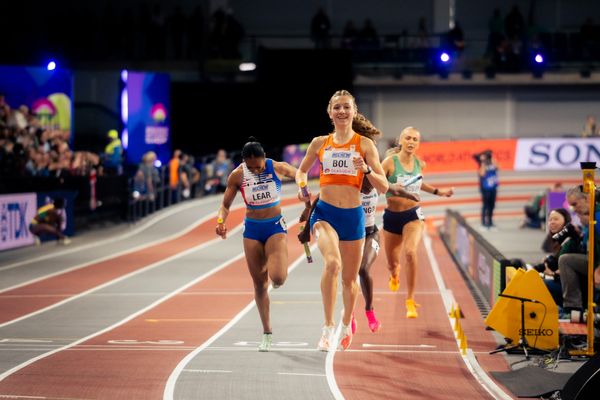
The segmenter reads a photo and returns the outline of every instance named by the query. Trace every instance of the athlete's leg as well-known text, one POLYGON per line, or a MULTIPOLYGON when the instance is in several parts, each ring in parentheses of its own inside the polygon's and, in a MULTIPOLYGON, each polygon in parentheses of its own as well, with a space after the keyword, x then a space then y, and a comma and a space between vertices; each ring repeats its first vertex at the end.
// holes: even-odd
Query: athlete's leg
POLYGON ((280 233, 270 236, 264 246, 266 261, 266 266, 268 274, 274 286, 277 287, 283 285, 287 277, 288 269, 288 259, 287 236, 285 233, 280 233))
POLYGON ((347 326, 350 324, 358 293, 358 285, 356 281, 361 262, 364 243, 364 239, 349 241, 339 241, 339 248, 341 253, 342 277, 344 312, 342 319, 342 323, 347 326))
POLYGON ((321 289, 325 318, 325 326, 330 327, 335 325, 334 312, 337 290, 337 280, 341 267, 342 259, 339 248, 339 239, 336 231, 332 228, 330 224, 324 221, 319 221, 314 224, 314 230, 316 233, 318 247, 324 259, 325 264, 321 279, 321 289))
POLYGON ((49 224, 43 223, 37 223, 39 224, 31 225, 30 231, 36 236, 47 235, 53 235, 58 239, 62 239, 66 236, 55 227, 49 224))
POLYGON ((408 292, 407 299, 413 299, 415 290, 417 269, 417 251, 418 245, 421 239, 424 225, 424 222, 420 220, 415 220, 406 224, 403 229, 404 245, 406 261, 406 267, 407 289, 408 292))
POLYGON ((365 242, 362 259, 359 272, 361 288, 365 302, 365 310, 372 310, 373 294, 373 280, 370 274, 370 269, 377 256, 379 248, 379 232, 376 231, 366 237, 365 242))
POLYGON ((259 313, 263 327, 263 333, 272 333, 269 314, 270 304, 268 293, 268 273, 265 261, 265 254, 264 245, 259 241, 247 238, 243 238, 244 250, 247 262, 248 268, 254 284, 255 300, 259 313))
POLYGON ((401 235, 384 230, 383 236, 385 252, 387 261, 388 269, 392 277, 398 279, 401 267, 400 258, 403 242, 403 235, 401 235))

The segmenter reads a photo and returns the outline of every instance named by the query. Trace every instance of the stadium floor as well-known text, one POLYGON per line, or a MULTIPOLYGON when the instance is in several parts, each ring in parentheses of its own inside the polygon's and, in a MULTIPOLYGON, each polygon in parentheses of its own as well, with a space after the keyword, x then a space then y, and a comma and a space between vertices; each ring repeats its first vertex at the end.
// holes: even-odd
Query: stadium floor
MULTIPOLYGON (((423 205, 429 228, 420 246, 416 298, 420 306, 418 319, 405 319, 404 287, 394 294, 388 290, 385 257, 381 253, 372 269, 375 287, 374 306, 383 326, 375 335, 368 330, 361 297, 356 308, 358 330, 349 351, 324 353, 315 350, 323 318, 319 286, 322 260, 313 246, 314 264, 308 264, 296 237, 301 206, 295 198, 294 185, 284 186, 283 211, 289 226, 289 278, 283 287, 270 291, 274 346, 269 354, 255 351, 262 331, 253 299, 252 283, 243 259, 241 225, 244 213, 239 195, 228 221, 230 233, 226 241, 214 236, 214 216, 221 199, 220 195, 185 202, 154 214, 133 225, 121 225, 80 234, 67 248, 48 244, 1 253, 0 276, 0 398, 81 399, 384 399, 511 398, 511 393, 492 379, 490 371, 509 371, 512 356, 487 354, 499 344, 494 334, 484 329, 483 319, 463 279, 438 236, 437 228, 447 207, 455 209, 478 226, 480 201, 475 174, 429 175, 425 180, 438 186, 455 186, 456 194, 451 200, 424 195, 423 205), (455 301, 465 314, 461 324, 468 340, 467 355, 461 355, 448 311, 455 301)), ((552 176, 538 173, 502 173, 496 217, 501 231, 482 233, 503 255, 534 261, 540 260, 543 232, 518 230, 524 204, 530 197, 560 179, 566 186, 581 182, 580 171, 552 172, 552 176)), ((336 316, 341 312, 341 298, 338 294, 336 316)))

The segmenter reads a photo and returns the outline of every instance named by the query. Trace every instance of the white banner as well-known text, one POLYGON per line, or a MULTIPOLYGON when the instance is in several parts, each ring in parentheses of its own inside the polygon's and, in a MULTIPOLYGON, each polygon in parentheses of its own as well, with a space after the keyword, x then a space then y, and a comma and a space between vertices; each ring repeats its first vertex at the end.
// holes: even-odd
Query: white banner
POLYGON ((29 229, 29 225, 35 216, 37 211, 37 197, 35 193, 24 193, 20 194, 0 195, 0 251, 11 248, 34 244, 34 238, 29 229))
POLYGON ((537 139, 518 139, 515 160, 515 170, 580 170, 580 162, 595 162, 600 165, 600 138, 591 138, 587 139, 575 138, 563 138, 559 139, 543 138, 537 139))

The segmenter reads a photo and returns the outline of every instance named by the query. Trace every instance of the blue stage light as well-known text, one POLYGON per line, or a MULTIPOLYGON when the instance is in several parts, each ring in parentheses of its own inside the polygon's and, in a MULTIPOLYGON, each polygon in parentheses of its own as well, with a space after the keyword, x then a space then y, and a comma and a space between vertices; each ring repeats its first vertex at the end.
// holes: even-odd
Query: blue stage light
POLYGON ((440 56, 440 60, 444 63, 448 63, 450 60, 450 55, 448 53, 444 52, 442 52, 440 56))
POLYGON ((534 58, 534 59, 536 63, 540 64, 544 62, 544 59, 542 55, 543 54, 537 53, 534 58))
POLYGON ((47 69, 48 71, 52 71, 56 69, 56 62, 52 60, 53 61, 49 61, 47 65, 47 69))

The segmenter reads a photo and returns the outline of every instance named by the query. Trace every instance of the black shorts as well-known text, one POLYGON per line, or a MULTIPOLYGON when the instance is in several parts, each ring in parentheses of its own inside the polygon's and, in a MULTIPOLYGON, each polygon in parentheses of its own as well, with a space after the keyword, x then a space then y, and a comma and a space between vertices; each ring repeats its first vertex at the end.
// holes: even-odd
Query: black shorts
POLYGON ((396 234, 402 235, 404 226, 410 222, 417 220, 425 221, 425 219, 420 206, 417 206, 410 209, 404 211, 398 212, 391 211, 387 209, 384 210, 383 219, 383 230, 396 234))

